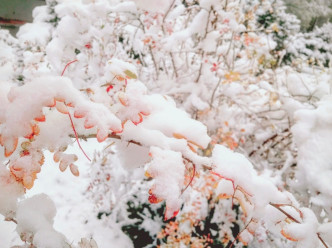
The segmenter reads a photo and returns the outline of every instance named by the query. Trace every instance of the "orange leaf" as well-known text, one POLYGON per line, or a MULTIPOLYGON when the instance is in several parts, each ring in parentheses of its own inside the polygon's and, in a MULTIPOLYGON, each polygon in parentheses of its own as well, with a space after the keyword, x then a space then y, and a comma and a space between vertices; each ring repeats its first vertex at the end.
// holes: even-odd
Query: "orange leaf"
POLYGON ((187 139, 184 135, 177 133, 173 133, 173 137, 177 139, 187 139))
POLYGON ((31 126, 31 133, 25 136, 24 137, 30 140, 34 138, 35 134, 36 136, 39 135, 40 131, 40 129, 38 125, 36 124, 30 124, 31 126))
POLYGON ((147 171, 145 171, 145 176, 148 178, 152 178, 152 175, 147 171))
POLYGON ((45 122, 46 118, 44 114, 41 114, 41 115, 33 119, 36 121, 39 122, 45 122))
POLYGON ((34 183, 34 178, 31 176, 24 176, 23 179, 22 183, 24 184, 22 185, 28 189, 31 189, 33 187, 34 183))
POLYGON ((113 133, 122 133, 123 131, 123 129, 120 130, 110 129, 113 133))
POLYGON ((125 78, 119 75, 117 75, 115 76, 117 80, 121 81, 125 80, 125 78))
POLYGON ((164 200, 157 197, 155 196, 157 195, 151 194, 148 198, 149 202, 152 204, 156 204, 162 201, 164 200))
POLYGON ((9 157, 16 149, 18 142, 18 138, 16 137, 13 138, 4 140, 4 143, 3 141, 5 148, 5 157, 9 157))
POLYGON ((150 114, 150 112, 146 111, 141 111, 140 113, 145 116, 151 115, 150 114))
POLYGON ((202 149, 204 149, 202 146, 193 141, 189 140, 188 141, 187 139, 184 135, 177 133, 173 133, 173 137, 177 139, 183 139, 187 140, 188 143, 190 143, 202 149))
POLYGON ((66 107, 70 107, 74 108, 75 107, 74 103, 70 102, 65 104, 68 106, 66 107))
POLYGON ((66 162, 63 160, 62 159, 59 165, 59 168, 61 172, 63 172, 67 169, 68 165, 68 162, 66 162))
POLYGON ((167 208, 167 205, 166 208, 164 215, 164 219, 165 221, 173 218, 176 217, 179 212, 179 210, 174 211, 169 219, 168 217, 167 217, 170 210, 167 208))
POLYGON ((30 152, 27 150, 22 150, 20 153, 20 157, 26 156, 30 155, 30 152))
POLYGON ((70 164, 70 170, 74 176, 79 176, 79 171, 77 166, 73 164, 70 164))
POLYGON ((132 120, 133 124, 137 125, 141 123, 143 121, 143 117, 142 116, 139 112, 138 115, 138 119, 139 117, 138 121, 136 121, 132 120))
POLYGON ((218 196, 219 199, 227 199, 232 198, 232 195, 228 195, 224 193, 220 194, 218 196))
POLYGON ((93 122, 92 124, 88 118, 86 118, 84 123, 84 127, 87 129, 90 129, 94 127, 95 125, 93 122))
POLYGON ((53 158, 53 159, 56 163, 60 161, 61 155, 62 153, 58 151, 54 153, 53 158))
POLYGON ((75 110, 74 113, 74 117, 77 118, 82 118, 86 116, 86 112, 82 111, 75 110))
POLYGON ((38 162, 38 163, 41 167, 43 165, 45 161, 45 157, 43 153, 41 153, 41 156, 38 162))
POLYGON ((297 239, 293 238, 282 229, 281 232, 282 235, 287 239, 291 241, 296 241, 294 242, 299 241, 297 239))
POLYGON ((51 102, 46 105, 48 107, 55 107, 56 103, 56 101, 53 97, 53 99, 49 101, 51 102))
POLYGON ((197 151, 193 146, 188 143, 187 145, 190 149, 192 151, 195 153, 197 153, 197 151))
POLYGON ((54 99, 59 102, 63 102, 64 104, 65 100, 63 97, 55 97, 54 99))
POLYGON ((108 136, 108 132, 104 130, 98 129, 96 137, 97 137, 98 142, 100 142, 100 143, 104 141, 108 136))
POLYGON ((58 101, 56 104, 56 108, 59 112, 64 114, 68 114, 68 109, 65 103, 61 102, 58 101))
POLYGON ((242 239, 241 234, 238 238, 241 243, 245 246, 249 245, 248 244, 247 242, 242 239))
POLYGON ((118 96, 118 98, 120 102, 123 106, 128 106, 129 104, 128 100, 125 94, 126 93, 120 92, 118 96))

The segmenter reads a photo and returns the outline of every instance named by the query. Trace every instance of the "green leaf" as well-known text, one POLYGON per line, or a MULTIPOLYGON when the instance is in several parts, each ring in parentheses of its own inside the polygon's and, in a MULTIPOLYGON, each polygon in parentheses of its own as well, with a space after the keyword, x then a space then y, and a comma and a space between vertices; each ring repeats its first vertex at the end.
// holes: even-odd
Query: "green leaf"
POLYGON ((131 71, 129 70, 125 70, 124 72, 128 77, 133 79, 137 79, 137 75, 131 71))

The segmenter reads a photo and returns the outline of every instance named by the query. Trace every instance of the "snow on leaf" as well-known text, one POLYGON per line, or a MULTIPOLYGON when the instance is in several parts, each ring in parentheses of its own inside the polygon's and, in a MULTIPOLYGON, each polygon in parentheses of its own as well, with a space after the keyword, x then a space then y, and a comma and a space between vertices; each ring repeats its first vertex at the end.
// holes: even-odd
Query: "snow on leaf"
POLYGON ((104 129, 98 129, 97 131, 97 135, 96 135, 98 142, 102 142, 106 140, 108 136, 108 131, 104 129))
POLYGON ((18 142, 18 138, 16 137, 10 138, 6 138, 2 137, 2 140, 1 138, 4 148, 5 146, 5 157, 8 157, 12 155, 12 154, 16 149, 18 142))
POLYGON ((55 106, 57 110, 61 113, 66 114, 68 114, 68 109, 65 103, 63 102, 57 101, 56 104, 56 106, 55 106))

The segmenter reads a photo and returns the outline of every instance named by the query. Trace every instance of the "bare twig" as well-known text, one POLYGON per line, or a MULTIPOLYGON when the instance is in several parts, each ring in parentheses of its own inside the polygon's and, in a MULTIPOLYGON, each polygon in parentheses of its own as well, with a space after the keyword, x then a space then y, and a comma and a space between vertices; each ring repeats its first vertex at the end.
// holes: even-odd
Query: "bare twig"
MULTIPOLYGON (((204 64, 204 59, 205 53, 206 52, 202 51, 201 56, 201 61, 198 75, 195 81, 197 83, 198 83, 201 76, 203 64, 204 64)), ((203 37, 203 41, 206 38, 208 31, 210 17, 211 11, 212 13, 212 8, 211 8, 208 13, 207 21, 205 29, 205 33, 203 37)))
POLYGON ((217 89, 219 88, 222 78, 220 77, 218 82, 215 88, 214 89, 210 99, 210 108, 212 108, 212 106, 215 94, 217 89))
POLYGON ((14 224, 18 224, 18 222, 13 218, 5 218, 5 221, 10 221, 16 223, 14 224))
MULTIPOLYGON (((285 215, 294 222, 300 224, 301 222, 296 219, 281 208, 281 206, 290 206, 294 208, 298 211, 301 211, 299 210, 293 206, 292 206, 288 204, 280 204, 270 203, 268 204, 274 207, 285 215)), ((320 233, 316 233, 318 238, 324 246, 324 247, 329 248, 325 241, 321 238, 320 233)))
POLYGON ((244 230, 245 231, 248 227, 249 225, 253 220, 254 219, 250 219, 250 220, 246 225, 243 230, 240 231, 235 238, 231 244, 229 248, 232 248, 236 241, 237 239, 238 241, 238 239, 244 230))
MULTIPOLYGON (((122 140, 124 141, 123 142, 127 142, 131 144, 134 144, 140 146, 145 146, 139 142, 138 142, 134 140, 124 140, 122 138, 121 136, 114 133, 112 133, 108 135, 108 138, 114 138, 112 139, 122 140)), ((78 135, 76 136, 80 139, 86 140, 92 138, 96 138, 96 134, 90 134, 86 135, 78 135)), ((207 165, 202 165, 202 167, 206 170, 212 170, 212 167, 207 165)), ((185 160, 193 164, 194 164, 193 161, 185 157, 184 158, 185 160)), ((70 138, 75 138, 77 137, 73 135, 69 135, 70 138)), ((195 169, 196 171, 196 166, 195 169)))

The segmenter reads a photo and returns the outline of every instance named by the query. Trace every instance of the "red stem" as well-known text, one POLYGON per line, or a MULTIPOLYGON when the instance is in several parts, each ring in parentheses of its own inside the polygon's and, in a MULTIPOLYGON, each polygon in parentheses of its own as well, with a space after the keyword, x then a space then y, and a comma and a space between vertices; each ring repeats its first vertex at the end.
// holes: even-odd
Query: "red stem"
POLYGON ((61 76, 63 76, 68 66, 73 63, 79 61, 77 59, 72 61, 71 61, 68 63, 66 65, 63 70, 61 74, 61 76))
POLYGON ((195 176, 196 172, 196 167, 194 163, 193 166, 193 173, 189 183, 188 184, 184 189, 181 194, 182 195, 185 191, 191 184, 195 176))
MULTIPOLYGON (((78 135, 75 128, 71 115, 68 108, 67 108, 68 110, 68 115, 70 119, 71 125, 74 132, 77 143, 79 147, 87 159, 91 162, 91 160, 85 152, 81 146, 80 141, 79 143, 78 135)), ((77 59, 72 61, 71 61, 68 63, 67 63, 62 72, 61 76, 63 76, 68 66, 73 63, 78 61, 77 59)), ((67 106, 66 103, 64 104, 67 106)))
POLYGON ((79 141, 78 137, 73 121, 70 113, 68 109, 68 115, 70 119, 71 125, 75 135, 75 137, 79 147, 87 159, 91 162, 91 160, 85 152, 81 146, 79 141))
POLYGON ((234 202, 234 198, 236 191, 237 187, 235 187, 234 180, 223 176, 218 173, 217 173, 213 171, 211 171, 211 174, 215 175, 221 178, 222 179, 224 179, 228 181, 231 181, 233 189, 232 202, 232 208, 233 210, 234 202))

